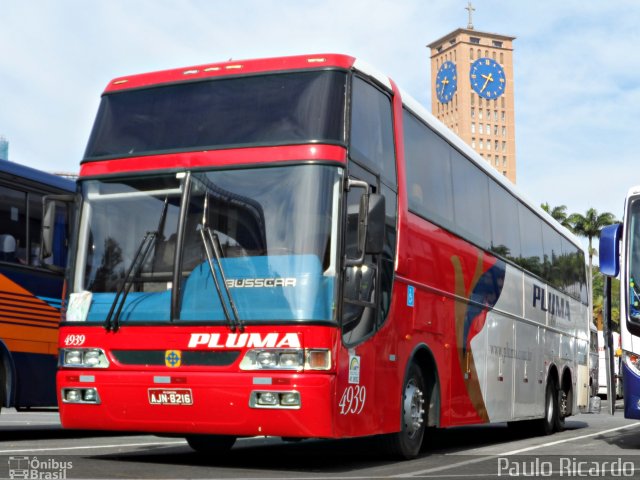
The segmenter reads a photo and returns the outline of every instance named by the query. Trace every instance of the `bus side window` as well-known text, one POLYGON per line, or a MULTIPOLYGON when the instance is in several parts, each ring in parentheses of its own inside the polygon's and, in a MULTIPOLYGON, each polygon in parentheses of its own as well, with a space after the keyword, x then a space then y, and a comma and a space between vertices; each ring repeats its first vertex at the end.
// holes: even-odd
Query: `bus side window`
POLYGON ((25 225, 26 203, 26 193, 2 186, 0 186, 0 234, 5 235, 4 239, 3 261, 26 263, 26 230, 25 225))
POLYGON ((357 77, 353 77, 353 85, 351 113, 350 154, 352 159, 366 166, 373 172, 379 172, 383 181, 390 185, 396 185, 396 173, 394 147, 391 102, 390 98, 384 93, 372 85, 357 77))

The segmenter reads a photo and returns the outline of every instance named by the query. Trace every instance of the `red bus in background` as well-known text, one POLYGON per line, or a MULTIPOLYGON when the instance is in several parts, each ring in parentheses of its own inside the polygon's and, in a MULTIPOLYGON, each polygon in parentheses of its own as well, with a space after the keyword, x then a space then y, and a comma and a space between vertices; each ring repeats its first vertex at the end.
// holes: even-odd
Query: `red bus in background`
POLYGON ((548 433, 561 429, 563 420, 588 404, 589 305, 584 257, 579 241, 524 198, 474 152, 382 74, 350 56, 325 54, 223 63, 117 78, 105 90, 80 171, 77 224, 71 250, 66 311, 61 327, 58 390, 62 423, 67 428, 141 431, 184 436, 196 451, 229 449, 238 437, 255 435, 334 438, 377 435, 391 454, 406 458, 417 456, 427 428, 509 421, 548 433))

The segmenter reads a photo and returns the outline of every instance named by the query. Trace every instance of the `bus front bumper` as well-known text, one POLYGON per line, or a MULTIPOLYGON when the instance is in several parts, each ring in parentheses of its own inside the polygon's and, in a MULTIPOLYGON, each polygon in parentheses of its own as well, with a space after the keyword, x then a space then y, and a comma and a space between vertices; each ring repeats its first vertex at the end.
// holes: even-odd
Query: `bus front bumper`
POLYGON ((332 412, 334 376, 329 374, 261 373, 163 372, 129 372, 60 370, 57 375, 58 397, 63 428, 129 431, 174 434, 214 434, 240 436, 331 437, 335 436, 332 426, 332 412), (95 389, 95 401, 93 395, 90 389, 95 389), (296 406, 296 394, 300 402, 296 406))
POLYGON ((625 418, 640 419, 640 376, 639 376, 627 366, 625 362, 622 362, 622 375, 624 398, 624 404, 625 418))

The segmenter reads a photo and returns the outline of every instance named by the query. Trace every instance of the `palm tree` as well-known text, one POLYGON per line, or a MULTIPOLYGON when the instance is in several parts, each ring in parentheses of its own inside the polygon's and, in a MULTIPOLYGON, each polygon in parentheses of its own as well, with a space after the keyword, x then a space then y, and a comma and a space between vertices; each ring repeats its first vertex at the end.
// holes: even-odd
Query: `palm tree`
POLYGON ((598 237, 603 227, 616 223, 617 220, 613 214, 608 212, 599 213, 593 208, 589 208, 584 216, 580 214, 576 213, 571 214, 567 219, 571 226, 571 230, 577 235, 588 239, 589 270, 589 288, 592 284, 592 263, 593 255, 598 252, 592 247, 592 241, 594 237, 598 237))
POLYGON ((545 211, 550 215, 563 226, 571 230, 572 226, 569 220, 567 212, 566 213, 567 208, 565 205, 561 205, 553 207, 550 206, 549 203, 546 202, 541 204, 541 208, 545 211))

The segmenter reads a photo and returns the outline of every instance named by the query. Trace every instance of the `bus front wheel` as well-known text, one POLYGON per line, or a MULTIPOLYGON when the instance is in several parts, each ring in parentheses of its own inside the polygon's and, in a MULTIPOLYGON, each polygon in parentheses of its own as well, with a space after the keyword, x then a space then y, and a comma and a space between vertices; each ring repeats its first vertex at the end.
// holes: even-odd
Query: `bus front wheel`
POLYGON ((415 363, 412 363, 407 373, 402 392, 402 406, 401 429, 399 432, 384 436, 386 450, 391 456, 407 459, 415 458, 419 453, 422 443, 426 426, 426 417, 424 409, 425 397, 425 382, 421 371, 415 363))
POLYGON ((224 453, 230 450, 236 441, 236 437, 232 436, 216 435, 194 435, 186 437, 186 441, 192 449, 199 453, 209 454, 224 453))

